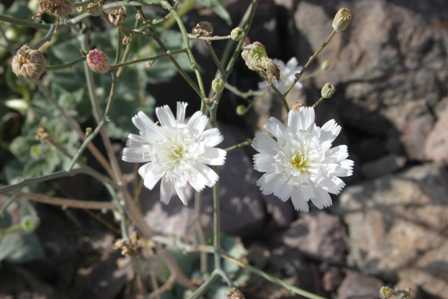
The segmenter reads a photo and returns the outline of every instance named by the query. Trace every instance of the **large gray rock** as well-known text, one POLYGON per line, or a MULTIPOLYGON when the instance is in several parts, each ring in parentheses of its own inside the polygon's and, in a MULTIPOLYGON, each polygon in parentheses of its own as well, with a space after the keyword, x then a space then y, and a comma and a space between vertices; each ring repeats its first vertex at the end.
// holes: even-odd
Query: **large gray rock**
POLYGON ((398 276, 400 281, 400 286, 411 287, 414 291, 419 287, 429 294, 444 297, 448 291, 448 285, 446 277, 447 252, 448 244, 447 238, 448 220, 448 174, 443 167, 432 164, 412 168, 405 172, 395 175, 386 176, 364 184, 347 188, 342 195, 340 200, 343 214, 349 230, 350 254, 349 259, 367 273, 398 276))

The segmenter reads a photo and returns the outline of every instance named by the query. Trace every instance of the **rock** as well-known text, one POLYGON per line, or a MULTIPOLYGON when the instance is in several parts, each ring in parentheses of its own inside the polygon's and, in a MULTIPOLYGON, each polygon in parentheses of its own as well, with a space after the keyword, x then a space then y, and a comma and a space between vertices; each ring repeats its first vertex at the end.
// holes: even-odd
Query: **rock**
POLYGON ((364 275, 360 273, 353 272, 349 272, 343 281, 341 285, 338 290, 337 299, 381 299, 379 295, 379 291, 382 286, 382 282, 375 278, 364 275))
POLYGON ((434 161, 443 162, 446 164, 448 163, 448 137, 446 132, 448 131, 448 106, 444 105, 443 109, 438 109, 438 113, 439 117, 436 123, 430 132, 425 144, 425 153, 426 158, 434 161))
POLYGON ((365 272, 382 274, 391 278, 396 277, 410 285, 414 290, 420 287, 429 294, 444 297, 448 289, 448 283, 441 271, 446 265, 446 257, 448 220, 446 216, 448 212, 448 172, 442 167, 435 164, 414 167, 402 173, 386 176, 360 185, 347 188, 341 196, 342 213, 349 230, 350 254, 349 259, 365 272))
MULTIPOLYGON (((448 41, 445 37, 445 27, 441 25, 446 16, 443 1, 387 1, 383 0, 337 1, 331 0, 317 1, 300 1, 294 5, 289 5, 291 1, 277 0, 287 7, 295 8, 294 17, 297 33, 291 37, 296 41, 295 48, 299 61, 304 62, 321 44, 327 36, 334 13, 342 6, 347 6, 353 11, 353 20, 347 31, 337 34, 322 54, 320 60, 329 59, 334 67, 316 77, 314 88, 318 88, 326 82, 335 82, 337 91, 333 102, 344 124, 357 129, 370 138, 383 138, 383 144, 388 144, 397 139, 401 140, 404 149, 410 159, 417 160, 426 160, 424 145, 434 123, 432 111, 447 93, 446 89, 442 88, 448 77, 448 62, 445 58, 448 54, 448 41)), ((389 153, 400 154, 400 149, 395 149, 389 153)))
POLYGON ((362 166, 362 172, 365 177, 370 179, 383 176, 394 172, 398 170, 404 166, 406 162, 406 158, 400 156, 392 155, 388 155, 377 160, 367 163, 362 166))
MULTIPOLYGON (((235 150, 228 154, 225 165, 220 172, 220 184, 219 193, 221 206, 222 228, 227 233, 242 236, 254 235, 261 232, 266 216, 266 207, 261 193, 255 183, 258 176, 253 170, 252 163, 243 150, 235 150)), ((179 236, 194 236, 194 224, 198 218, 203 226, 210 228, 212 221, 212 191, 209 187, 202 193, 202 210, 200 218, 197 217, 191 199, 189 206, 183 206, 178 199, 173 197, 168 206, 159 202, 159 185, 152 191, 144 189, 141 195, 142 209, 146 213, 145 218, 152 228, 163 233, 179 236)), ((236 128, 221 126, 222 131, 225 137, 222 148, 244 141, 244 137, 236 128)), ((277 215, 276 218, 283 216, 277 215)))
POLYGON ((346 237, 345 229, 337 217, 323 213, 318 213, 314 215, 306 214, 292 224, 288 230, 281 236, 282 243, 288 247, 298 249, 302 252, 324 260, 335 262, 343 262, 346 254, 347 248, 345 241, 346 237))

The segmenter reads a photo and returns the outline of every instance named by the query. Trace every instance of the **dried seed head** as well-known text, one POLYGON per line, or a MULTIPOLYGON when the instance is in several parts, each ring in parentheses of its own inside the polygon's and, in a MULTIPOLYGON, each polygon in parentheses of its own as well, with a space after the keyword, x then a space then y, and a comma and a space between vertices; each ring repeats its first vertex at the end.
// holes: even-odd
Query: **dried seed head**
POLYGON ((102 13, 102 7, 104 3, 104 0, 95 0, 93 1, 88 3, 86 7, 85 6, 85 11, 89 13, 94 16, 100 16, 102 13))
POLYGON ((107 14, 107 20, 108 20, 110 24, 117 27, 121 25, 124 20, 126 19, 127 15, 126 8, 123 6, 121 7, 114 8, 106 12, 107 14))
POLYGON ((245 299, 245 297, 243 293, 239 290, 235 288, 234 288, 230 290, 227 296, 228 299, 245 299))
POLYGON ((39 2, 38 9, 35 16, 37 17, 41 17, 44 13, 57 17, 64 17, 68 15, 72 12, 73 8, 70 2, 66 0, 40 0, 39 2))
POLYGON ((346 8, 343 8, 339 9, 334 18, 332 24, 334 31, 338 32, 345 31, 350 24, 351 23, 352 15, 350 10, 346 8))
POLYGON ((17 76, 21 76, 27 78, 37 81, 42 76, 46 69, 47 61, 43 53, 38 50, 32 49, 27 45, 23 45, 16 53, 12 60, 11 66, 13 71, 17 76))
POLYGON ((321 90, 321 97, 325 99, 329 99, 330 98, 334 95, 335 91, 336 90, 334 85, 330 83, 326 82, 328 83, 325 83, 321 90))
POLYGON ((195 25, 195 26, 192 31, 193 34, 198 37, 205 36, 205 37, 210 36, 212 35, 214 30, 212 25, 210 22, 202 21, 195 25))
POLYGON ((87 64, 92 71, 94 72, 103 74, 108 72, 109 71, 111 67, 108 61, 107 57, 103 51, 99 49, 94 49, 89 51, 86 57, 87 64))
POLYGON ((239 27, 234 27, 236 28, 233 28, 230 34, 231 39, 235 41, 239 41, 244 35, 244 31, 239 27))

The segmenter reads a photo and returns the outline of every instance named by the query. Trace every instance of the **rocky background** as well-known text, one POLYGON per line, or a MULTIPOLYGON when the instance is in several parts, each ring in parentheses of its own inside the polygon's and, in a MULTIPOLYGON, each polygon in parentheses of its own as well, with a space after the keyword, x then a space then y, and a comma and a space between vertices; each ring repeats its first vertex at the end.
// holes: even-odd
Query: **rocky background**
MULTIPOLYGON (((262 196, 255 183, 259 175, 252 170, 251 148, 232 152, 221 175, 223 212, 223 228, 228 234, 241 237, 252 263, 301 287, 330 298, 345 299, 379 299, 379 287, 386 285, 401 289, 411 289, 416 299, 448 299, 448 132, 448 31, 448 2, 444 0, 275 0, 260 0, 250 40, 263 42, 271 57, 286 61, 294 56, 303 64, 329 33, 332 17, 339 7, 349 7, 353 13, 353 22, 346 32, 338 34, 318 61, 329 60, 331 68, 304 82, 304 90, 288 99, 309 105, 318 98, 320 87, 327 81, 333 82, 337 89, 336 96, 318 107, 318 123, 334 117, 343 127, 343 134, 336 142, 348 144, 355 167, 355 173, 332 208, 323 211, 313 210, 308 214, 297 214, 290 205, 274 198, 262 196)), ((8 288, 36 290, 45 298, 53 296, 65 288, 76 298, 121 298, 127 274, 114 269, 119 254, 112 250, 113 237, 101 231, 93 220, 80 223, 66 211, 64 217, 43 207, 39 209, 46 214, 38 233, 50 258, 23 266, 5 267, 1 269, 0 289, 7 293, 8 288), (86 255, 100 252, 100 262, 93 266, 84 260, 86 255), (85 271, 73 281, 73 271, 85 271), (58 281, 54 286, 43 281, 58 281), (90 230, 88 237, 82 232, 90 230)), ((280 103, 264 99, 243 119, 234 113, 236 106, 246 102, 228 92, 223 99, 219 117, 227 146, 242 141, 256 130, 270 114, 281 116, 280 103)), ((184 207, 176 200, 168 206, 161 206, 156 193, 144 191, 141 196, 148 222, 159 231, 180 236, 188 235, 194 225, 194 207, 184 207)), ((297 298, 278 288, 255 279, 245 290, 248 299, 288 299, 297 298)), ((152 87, 154 96, 172 104, 173 99, 188 98, 189 94, 177 78, 168 83, 152 87)), ((256 89, 258 78, 240 63, 230 81, 242 90, 256 89)), ((206 19, 214 25, 217 34, 229 32, 229 27, 205 11, 188 20, 191 24, 206 19)), ((234 20, 239 20, 249 1, 225 0, 225 4, 234 20)), ((210 224, 210 194, 205 193, 201 222, 205 226, 210 224)), ((70 179, 63 191, 72 194, 78 192, 70 179)), ((198 45, 196 51, 204 62, 209 61, 205 50, 198 45)), ((211 78, 213 67, 206 68, 211 78)))

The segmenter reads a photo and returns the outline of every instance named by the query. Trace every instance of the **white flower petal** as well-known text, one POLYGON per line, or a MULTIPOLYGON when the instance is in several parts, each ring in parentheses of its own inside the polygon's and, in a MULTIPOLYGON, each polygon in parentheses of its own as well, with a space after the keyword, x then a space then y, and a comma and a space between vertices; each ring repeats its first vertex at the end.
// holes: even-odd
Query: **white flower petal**
POLYGON ((287 184, 283 184, 285 185, 278 185, 275 189, 273 193, 276 196, 285 202, 291 197, 291 187, 287 184))
POLYGON ((206 186, 211 187, 213 187, 217 181, 218 181, 219 177, 215 171, 209 167, 205 165, 201 164, 197 164, 199 165, 196 165, 196 170, 202 174, 206 179, 207 180, 206 185, 206 186))
POLYGON ((314 191, 315 196, 311 198, 312 203, 319 209, 322 209, 328 207, 332 205, 332 200, 328 192, 319 188, 316 188, 314 191))
POLYGON ((186 109, 188 105, 186 102, 177 102, 177 107, 176 114, 177 112, 176 118, 178 122, 183 123, 185 119, 186 111, 186 109))
POLYGON ((190 189, 191 188, 187 185, 184 185, 179 183, 175 183, 175 190, 177 195, 184 205, 186 205, 188 204, 188 200, 191 194, 190 189))
POLYGON ((208 122, 208 119, 202 112, 198 111, 196 112, 195 112, 189 120, 187 124, 190 129, 195 131, 198 133, 202 133, 206 127, 208 122))
POLYGON ((315 120, 315 115, 314 108, 310 107, 303 107, 296 113, 298 113, 297 128, 299 130, 306 130, 308 129, 314 124, 315 120))
POLYGON ((286 180, 287 179, 283 176, 275 173, 267 173, 269 174, 264 174, 257 182, 257 184, 260 188, 263 194, 266 195, 273 194, 277 187, 278 186, 282 186, 285 184, 286 180))
POLYGON ((226 157, 227 152, 225 150, 217 148, 205 148, 204 152, 200 157, 201 162, 202 162, 209 165, 216 166, 220 166, 224 164, 226 157))
POLYGON ((140 135, 132 134, 128 134, 128 138, 126 144, 127 147, 135 147, 148 146, 149 144, 147 140, 147 139, 140 135))
POLYGON ((307 201, 304 196, 302 192, 299 188, 297 188, 292 192, 292 196, 291 197, 293 205, 296 210, 304 212, 308 212, 309 210, 309 206, 307 201))
POLYGON ((134 124, 139 130, 141 135, 145 136, 147 138, 151 139, 155 138, 159 135, 158 128, 155 124, 144 112, 140 111, 132 118, 133 125, 134 124))
POLYGON ((223 137, 219 130, 220 129, 214 128, 206 130, 202 133, 202 138, 204 142, 205 145, 209 147, 213 147, 219 144, 223 141, 223 137))
POLYGON ((274 170, 274 164, 275 162, 271 154, 260 153, 254 155, 254 169, 260 172, 273 172, 274 170))
POLYGON ((138 170, 139 175, 143 178, 145 187, 151 190, 154 188, 154 187, 162 177, 164 175, 164 171, 161 166, 155 163, 148 163, 141 166, 138 170))
POLYGON ((336 146, 328 150, 326 156, 329 162, 339 162, 344 160, 348 158, 348 150, 346 145, 338 145, 340 146, 336 146))
POLYGON ((345 184, 342 180, 335 176, 336 177, 326 178, 322 179, 319 183, 319 187, 328 192, 336 195, 339 194, 345 185, 345 184))
POLYGON ((196 192, 200 192, 204 189, 208 182, 207 178, 200 172, 198 171, 192 171, 192 173, 190 174, 188 182, 193 188, 196 192))
POLYGON ((255 137, 252 142, 252 147, 261 153, 275 154, 277 152, 278 148, 277 144, 267 133, 263 132, 256 132, 255 137))
POLYGON ((171 181, 166 178, 162 178, 160 188, 160 199, 162 203, 167 204, 171 201, 170 200, 175 193, 176 193, 174 185, 174 182, 171 181))
POLYGON ((320 140, 323 143, 325 143, 325 147, 328 148, 330 147, 332 143, 337 137, 339 135, 342 128, 338 125, 334 119, 332 119, 328 121, 321 127, 320 140))
POLYGON ((164 106, 158 107, 156 109, 156 114, 158 119, 160 123, 163 127, 172 127, 176 126, 176 120, 169 106, 165 105, 164 106))
POLYGON ((126 162, 133 163, 138 163, 147 162, 151 160, 151 153, 149 145, 144 145, 140 147, 126 147, 123 149, 122 156, 122 160, 126 162))
POLYGON ((284 125, 277 119, 273 117, 270 117, 267 122, 265 126, 265 129, 274 136, 274 137, 279 138, 283 137, 286 131, 286 129, 284 125))
POLYGON ((354 173, 353 172, 354 161, 347 159, 346 160, 340 161, 337 165, 334 172, 334 175, 340 177, 345 177, 350 176, 354 173))

